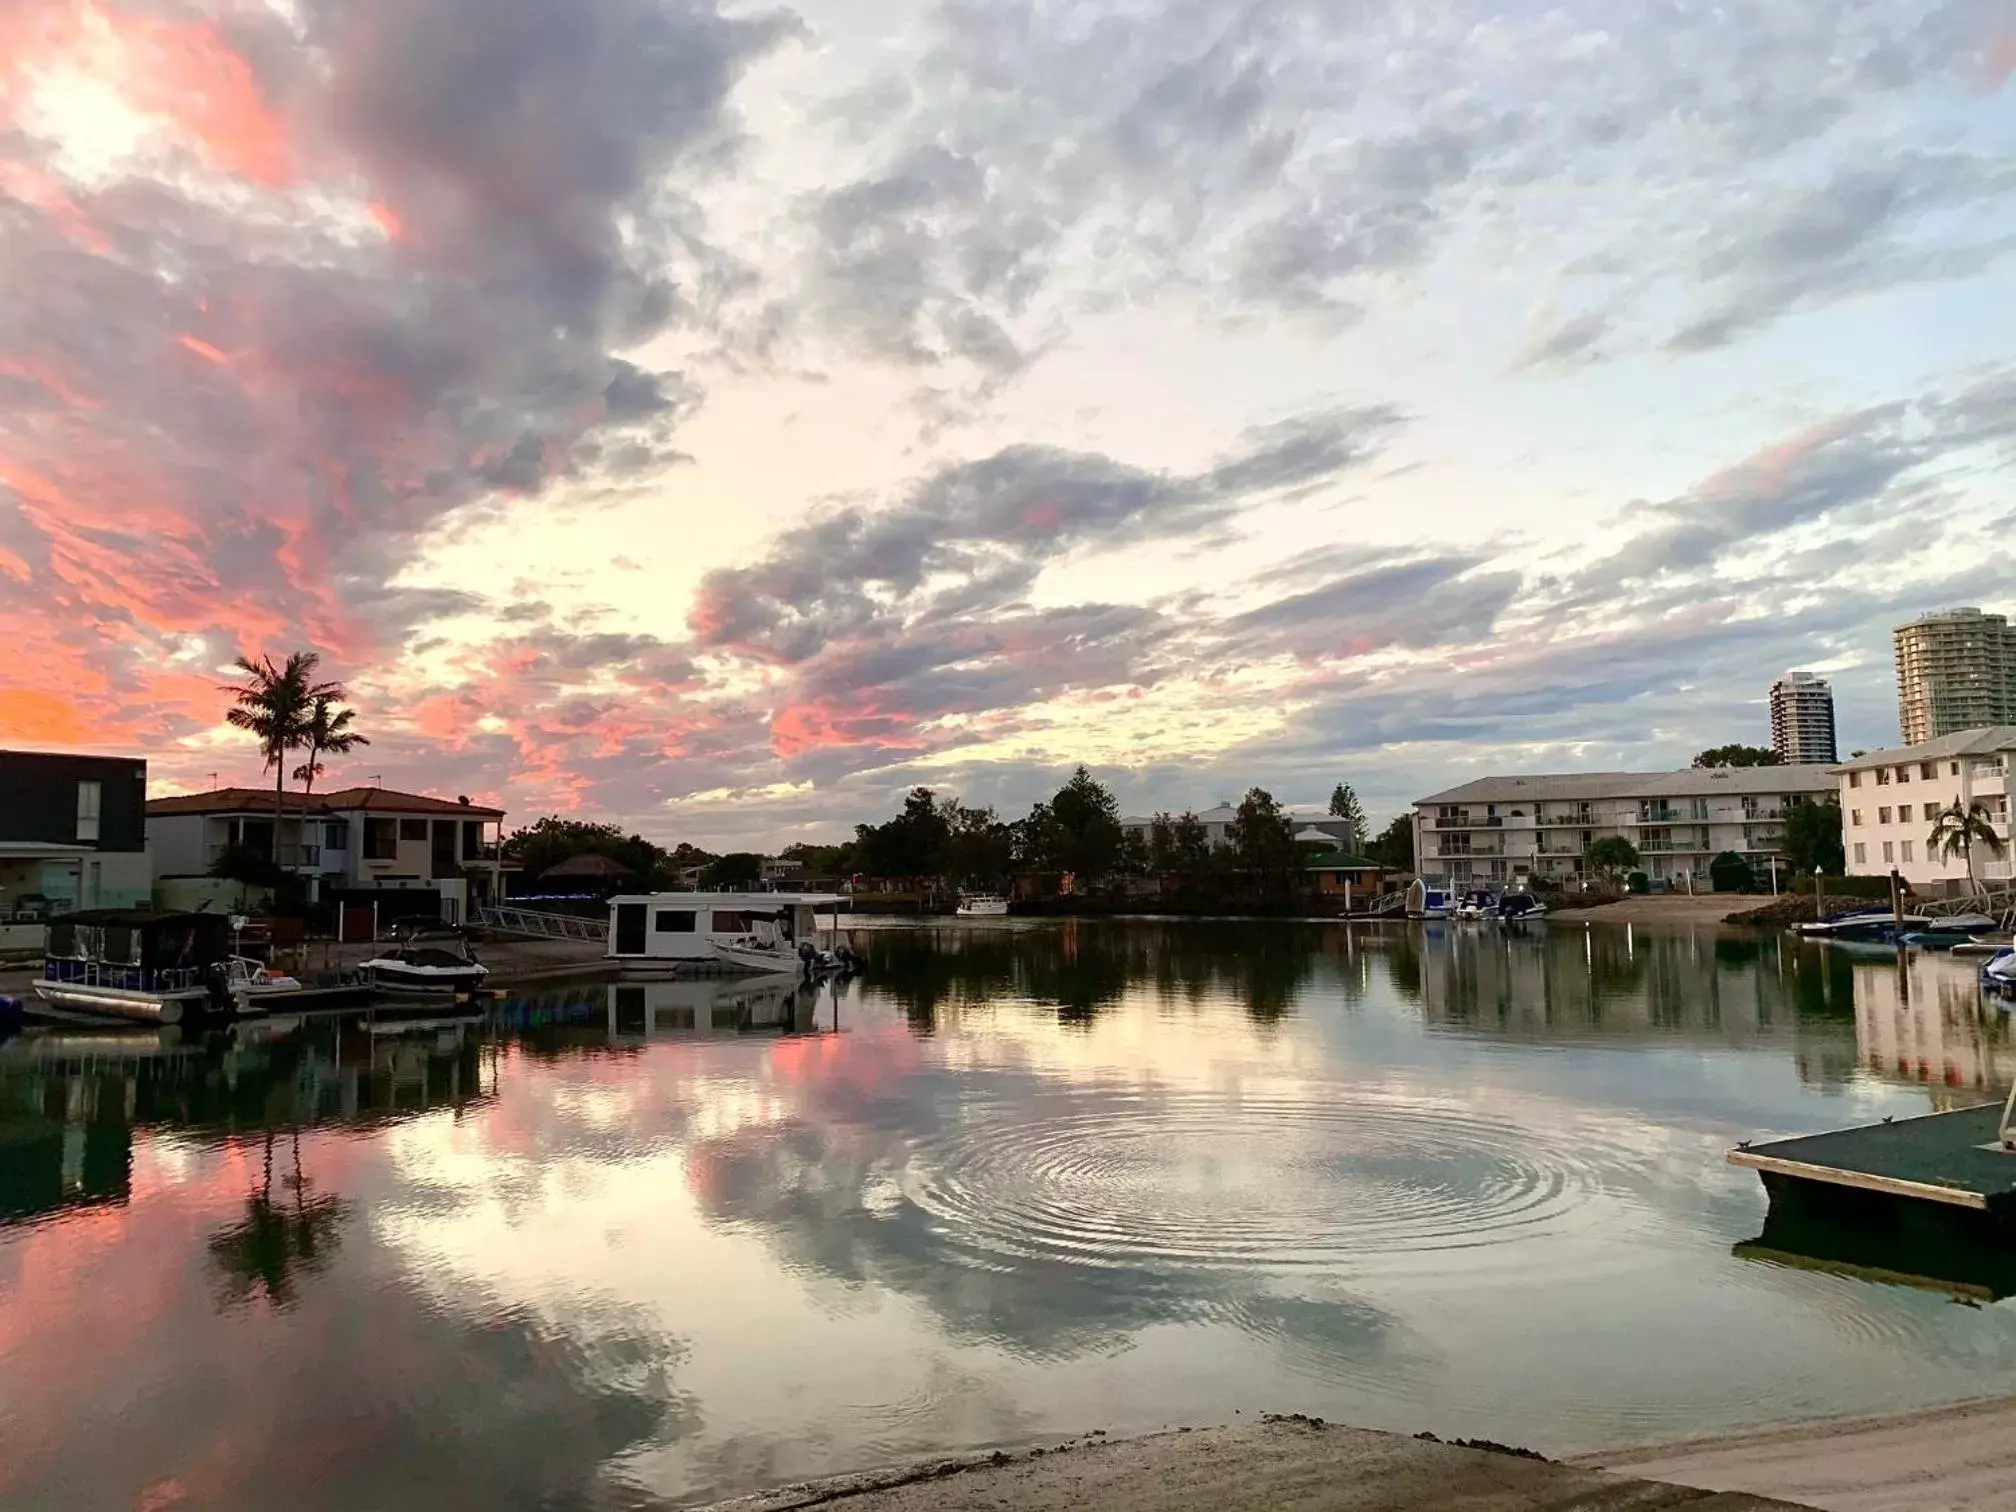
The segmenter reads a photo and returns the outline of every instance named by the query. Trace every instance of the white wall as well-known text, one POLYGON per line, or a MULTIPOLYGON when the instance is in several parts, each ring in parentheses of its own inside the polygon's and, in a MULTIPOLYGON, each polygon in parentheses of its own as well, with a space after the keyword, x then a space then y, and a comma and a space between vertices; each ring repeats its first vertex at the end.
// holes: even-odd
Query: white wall
POLYGON ((2012 778, 2008 769, 2016 767, 2005 752, 1997 770, 1983 757, 1945 758, 1933 763, 1937 775, 1927 779, 1922 761, 1903 764, 1909 780, 1900 782, 1896 765, 1882 769, 1890 780, 1879 784, 1874 771, 1866 769, 1842 774, 1840 789, 1847 868, 1851 875, 1884 876, 1893 868, 1917 888, 1968 881, 1966 857, 1940 858, 1928 843, 1935 822, 1924 811, 1982 802, 1988 807, 2006 847, 2000 859, 1976 849, 1973 876, 1982 884, 2007 881, 2015 870, 2009 849, 2012 778))
POLYGON ((207 874, 210 865, 205 830, 207 816, 196 814, 171 814, 148 817, 145 825, 148 846, 155 858, 155 875, 160 876, 201 876, 207 874))

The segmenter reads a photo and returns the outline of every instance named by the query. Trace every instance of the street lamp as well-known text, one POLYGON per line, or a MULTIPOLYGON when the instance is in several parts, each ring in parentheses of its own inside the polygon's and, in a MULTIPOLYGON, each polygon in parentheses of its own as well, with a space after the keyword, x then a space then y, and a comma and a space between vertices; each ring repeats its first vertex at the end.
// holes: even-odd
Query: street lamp
POLYGON ((1825 918, 1822 893, 1822 878, 1823 874, 1821 865, 1817 865, 1813 868, 1815 907, 1815 920, 1820 920, 1825 918))

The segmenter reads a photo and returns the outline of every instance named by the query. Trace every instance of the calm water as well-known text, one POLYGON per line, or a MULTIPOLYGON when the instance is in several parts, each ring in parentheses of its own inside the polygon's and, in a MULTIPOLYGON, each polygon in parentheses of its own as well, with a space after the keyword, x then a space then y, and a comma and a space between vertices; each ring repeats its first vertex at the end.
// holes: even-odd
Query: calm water
POLYGON ((15 1037, 0 1052, 0 1500, 18 1506, 268 1508, 614 1507, 698 1499, 939 1450, 1299 1409, 1376 1426, 1488 1435, 1561 1451, 1819 1413, 1904 1406, 2012 1389, 2016 1303, 1968 1309, 1938 1294, 1735 1257, 1764 1215, 1757 1180, 1721 1162, 1731 1142, 1979 1101, 2016 1070, 2005 1022, 1981 1006, 1964 963, 1860 964, 1781 941, 1556 925, 1521 940, 1451 928, 1005 923, 857 931, 872 970, 837 994, 695 984, 553 992, 462 1023, 282 1022, 206 1045, 142 1035, 15 1037))

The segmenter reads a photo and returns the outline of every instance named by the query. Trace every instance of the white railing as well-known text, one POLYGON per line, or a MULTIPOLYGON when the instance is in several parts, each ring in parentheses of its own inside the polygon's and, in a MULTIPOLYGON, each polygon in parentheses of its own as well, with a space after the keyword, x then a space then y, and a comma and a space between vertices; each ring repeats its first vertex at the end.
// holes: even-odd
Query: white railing
POLYGON ((607 918, 593 918, 505 906, 477 906, 470 911, 469 921, 472 925, 501 932, 537 938, 606 942, 608 937, 607 918))

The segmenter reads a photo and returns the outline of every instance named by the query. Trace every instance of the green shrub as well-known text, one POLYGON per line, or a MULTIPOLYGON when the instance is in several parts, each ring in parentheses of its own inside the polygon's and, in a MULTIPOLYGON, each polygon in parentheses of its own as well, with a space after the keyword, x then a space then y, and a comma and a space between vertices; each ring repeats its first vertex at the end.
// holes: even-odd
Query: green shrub
POLYGON ((1714 858, 1710 865, 1711 884, 1716 892, 1749 892, 1754 888, 1755 879, 1747 860, 1738 853, 1725 851, 1714 858))

